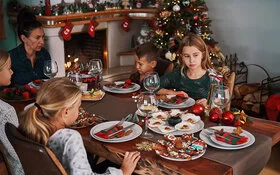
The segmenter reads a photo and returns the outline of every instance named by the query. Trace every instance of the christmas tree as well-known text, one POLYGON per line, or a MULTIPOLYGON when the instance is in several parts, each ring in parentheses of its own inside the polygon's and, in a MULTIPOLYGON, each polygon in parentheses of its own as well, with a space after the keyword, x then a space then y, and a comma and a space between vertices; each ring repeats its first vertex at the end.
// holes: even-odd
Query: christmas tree
POLYGON ((218 67, 223 66, 224 58, 218 47, 216 46, 217 42, 211 36, 212 32, 209 27, 211 22, 208 17, 208 8, 203 0, 163 0, 159 5, 158 11, 156 19, 156 26, 152 33, 152 42, 157 48, 162 49, 164 54, 166 58, 172 61, 176 61, 178 58, 178 50, 179 44, 182 38, 190 32, 200 35, 208 46, 210 54, 210 58, 214 66, 218 67))

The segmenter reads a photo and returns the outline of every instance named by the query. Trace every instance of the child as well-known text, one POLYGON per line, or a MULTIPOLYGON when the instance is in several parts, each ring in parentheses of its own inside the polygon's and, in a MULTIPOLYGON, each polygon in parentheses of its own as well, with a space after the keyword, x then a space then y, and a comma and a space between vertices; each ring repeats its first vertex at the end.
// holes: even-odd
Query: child
POLYGON ((184 94, 185 96, 189 96, 195 99, 197 103, 201 104, 206 105, 207 101, 208 94, 210 86, 210 81, 209 74, 207 69, 212 68, 211 61, 210 63, 209 53, 206 45, 200 36, 191 33, 183 39, 180 44, 179 49, 180 58, 179 59, 180 66, 175 68, 172 72, 160 78, 160 89, 156 94, 184 94))
POLYGON ((150 43, 146 43, 141 45, 140 45, 135 48, 136 57, 135 60, 135 65, 137 72, 133 73, 130 77, 131 81, 135 83, 140 84, 143 88, 142 83, 146 73, 151 72, 153 71, 158 72, 159 76, 161 76, 173 70, 173 63, 167 60, 164 60, 160 58, 158 53, 157 48, 150 43))
MULTIPOLYGON (((48 146, 54 153, 60 161, 68 174, 93 174, 92 170, 89 163, 81 135, 76 131, 65 127, 69 126, 77 119, 81 102, 81 98, 82 94, 78 86, 76 85, 67 78, 56 78, 49 80, 43 84, 38 92, 34 106, 31 107, 24 111, 20 119, 20 124, 19 129, 29 138, 37 142, 48 146)), ((110 167, 106 170, 106 174, 123 174, 125 175, 132 174, 140 157, 140 152, 126 152, 121 168, 121 169, 110 167)))
MULTIPOLYGON (((11 123, 16 126, 18 126, 18 118, 15 110, 13 107, 1 100, 0 101, 0 141, 1 149, 3 149, 4 156, 6 157, 8 164, 9 170, 12 175, 20 175, 24 174, 22 166, 16 153, 9 141, 6 135, 5 130, 5 125, 7 122, 11 123)), ((13 73, 11 69, 11 60, 9 55, 7 52, 0 50, 0 86, 6 86, 10 85, 11 81, 11 77, 13 73)))

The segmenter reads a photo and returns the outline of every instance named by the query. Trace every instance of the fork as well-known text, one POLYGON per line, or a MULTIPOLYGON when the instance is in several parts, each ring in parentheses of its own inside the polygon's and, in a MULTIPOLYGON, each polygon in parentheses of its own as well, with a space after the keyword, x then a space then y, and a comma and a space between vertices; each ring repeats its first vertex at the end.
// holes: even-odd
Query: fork
POLYGON ((102 130, 106 131, 110 130, 114 128, 114 126, 119 125, 121 125, 125 122, 123 121, 127 121, 126 120, 131 114, 128 115, 128 116, 121 118, 123 119, 116 124, 112 125, 112 126, 102 130))

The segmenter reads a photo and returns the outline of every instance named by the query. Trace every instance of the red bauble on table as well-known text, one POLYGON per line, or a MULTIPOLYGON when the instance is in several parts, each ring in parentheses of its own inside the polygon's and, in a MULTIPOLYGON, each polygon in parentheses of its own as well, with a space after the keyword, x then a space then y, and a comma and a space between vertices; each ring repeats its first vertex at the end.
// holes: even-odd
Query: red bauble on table
POLYGON ((222 119, 221 119, 224 124, 230 126, 234 124, 234 120, 235 118, 232 112, 228 111, 224 111, 226 112, 223 112, 222 117, 222 119))
POLYGON ((214 107, 210 110, 209 115, 210 116, 215 113, 219 115, 222 115, 222 110, 217 107, 214 107))
POLYGON ((210 115, 209 116, 209 121, 217 123, 219 122, 220 116, 218 113, 214 113, 210 115))
POLYGON ((191 111, 193 114, 198 115, 202 115, 204 113, 205 107, 201 104, 196 104, 192 106, 191 111))

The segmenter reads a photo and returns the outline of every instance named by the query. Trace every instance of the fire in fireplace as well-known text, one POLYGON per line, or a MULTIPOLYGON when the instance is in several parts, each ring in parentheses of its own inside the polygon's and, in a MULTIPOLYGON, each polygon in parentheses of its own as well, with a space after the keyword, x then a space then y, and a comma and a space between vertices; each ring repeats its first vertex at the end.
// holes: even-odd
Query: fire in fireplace
POLYGON ((106 38, 107 38, 106 34, 106 30, 99 30, 95 32, 95 37, 91 37, 86 33, 80 33, 72 34, 71 40, 67 41, 64 41, 65 65, 66 70, 70 68, 71 69, 77 62, 81 63, 85 65, 92 59, 101 59, 104 67, 105 69, 107 66, 107 51, 106 38))

